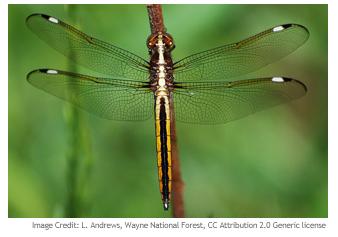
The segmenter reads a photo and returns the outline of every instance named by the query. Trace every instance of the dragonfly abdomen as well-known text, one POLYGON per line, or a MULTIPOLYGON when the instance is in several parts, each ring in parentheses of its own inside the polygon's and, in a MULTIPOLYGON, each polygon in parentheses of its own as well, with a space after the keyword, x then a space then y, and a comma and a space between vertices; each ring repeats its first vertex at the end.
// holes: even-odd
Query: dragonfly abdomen
POLYGON ((170 114, 169 99, 168 95, 155 95, 156 104, 155 105, 155 118, 156 140, 157 154, 158 170, 160 189, 161 194, 164 207, 165 210, 168 210, 169 206, 170 199, 171 193, 171 148, 170 125, 170 114))

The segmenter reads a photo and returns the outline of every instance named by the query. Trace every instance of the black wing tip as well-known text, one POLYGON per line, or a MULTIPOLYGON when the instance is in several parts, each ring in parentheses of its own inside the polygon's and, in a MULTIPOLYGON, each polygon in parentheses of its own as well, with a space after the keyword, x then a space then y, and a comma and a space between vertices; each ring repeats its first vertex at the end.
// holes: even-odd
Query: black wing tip
POLYGON ((38 16, 46 19, 47 20, 51 17, 53 16, 51 16, 46 14, 40 13, 32 13, 34 14, 30 14, 26 19, 26 24, 31 18, 36 17, 38 16))
POLYGON ((31 75, 39 71, 40 70, 34 70, 30 72, 29 72, 26 77, 26 79, 29 83, 31 75))
POLYGON ((32 17, 39 16, 40 16, 47 19, 52 16, 46 14, 40 13, 32 13, 34 14, 30 14, 27 18, 27 19, 32 17))
POLYGON ((33 17, 40 16, 44 15, 45 14, 37 13, 32 13, 34 14, 30 14, 26 19, 26 22, 33 17))
POLYGON ((52 16, 44 14, 36 14, 47 20, 49 20, 50 18, 54 18, 52 16))
POLYGON ((279 25, 281 26, 285 29, 295 26, 299 27, 303 29, 309 34, 309 30, 304 26, 299 24, 293 23, 289 23, 287 24, 279 25))
POLYGON ((30 72, 29 72, 26 77, 26 79, 28 83, 32 84, 31 81, 31 75, 38 71, 39 70, 34 70, 30 72))
POLYGON ((307 89, 306 85, 302 82, 298 80, 292 78, 286 77, 275 77, 271 79, 274 80, 274 78, 279 78, 283 79, 284 82, 296 82, 301 86, 302 86, 305 92, 304 94, 305 94, 307 93, 307 89))
POLYGON ((40 71, 42 69, 36 69, 38 70, 34 70, 28 73, 26 77, 27 81, 29 81, 30 76, 35 73, 40 71))
POLYGON ((307 89, 306 85, 302 82, 298 80, 294 79, 293 80, 300 84, 303 88, 305 92, 304 95, 307 93, 307 89))
POLYGON ((293 25, 295 24, 285 24, 281 26, 285 29, 286 29, 292 26, 293 25))
POLYGON ((285 77, 281 77, 284 81, 285 82, 289 82, 295 80, 293 78, 285 77))
POLYGON ((38 69, 34 70, 28 73, 26 77, 27 81, 29 81, 31 75, 35 73, 40 73, 53 74, 60 73, 60 71, 59 70, 51 69, 38 69))
POLYGON ((29 75, 33 73, 38 72, 47 73, 48 70, 55 70, 53 69, 37 69, 32 71, 27 75, 29 75))

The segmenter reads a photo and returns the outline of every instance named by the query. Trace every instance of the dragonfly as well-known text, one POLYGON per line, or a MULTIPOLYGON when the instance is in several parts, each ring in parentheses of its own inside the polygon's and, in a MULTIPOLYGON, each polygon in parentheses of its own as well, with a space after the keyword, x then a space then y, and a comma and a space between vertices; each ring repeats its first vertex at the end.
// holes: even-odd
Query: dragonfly
POLYGON ((259 111, 285 103, 304 96, 307 91, 306 85, 296 79, 285 77, 269 77, 232 81, 227 79, 255 71, 286 56, 306 42, 309 37, 309 32, 304 26, 297 24, 289 24, 279 25, 238 42, 222 46, 188 56, 176 62, 172 58, 171 53, 175 46, 173 37, 165 32, 158 32, 149 36, 147 40, 147 45, 150 59, 146 60, 130 52, 92 37, 51 16, 43 14, 32 14, 26 20, 27 25, 31 31, 57 51, 76 63, 94 71, 110 76, 109 78, 94 77, 55 69, 40 69, 32 71, 27 75, 28 82, 38 88, 94 114, 106 119, 124 121, 142 121, 155 117, 156 148, 159 184, 164 210, 168 210, 171 196, 172 173, 171 156, 171 107, 174 103, 175 119, 180 122, 205 125, 222 124, 242 118, 259 111))

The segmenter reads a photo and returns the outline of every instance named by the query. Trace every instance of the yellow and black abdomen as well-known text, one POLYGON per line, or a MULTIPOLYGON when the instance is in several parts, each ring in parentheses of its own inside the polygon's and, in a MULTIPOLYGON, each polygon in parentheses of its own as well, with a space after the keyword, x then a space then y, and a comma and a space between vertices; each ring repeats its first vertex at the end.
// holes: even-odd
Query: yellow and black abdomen
POLYGON ((160 95, 155 97, 156 102, 155 107, 155 120, 157 156, 158 169, 160 189, 161 194, 164 207, 164 210, 168 210, 169 206, 170 199, 171 193, 171 148, 170 125, 170 108, 168 95, 160 95))

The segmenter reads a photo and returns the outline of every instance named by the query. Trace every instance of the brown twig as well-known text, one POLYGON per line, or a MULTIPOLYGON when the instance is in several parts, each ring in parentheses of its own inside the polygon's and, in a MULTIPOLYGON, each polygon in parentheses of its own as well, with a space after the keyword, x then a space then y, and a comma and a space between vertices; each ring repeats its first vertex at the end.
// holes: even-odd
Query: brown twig
POLYGON ((174 107, 173 96, 170 96, 170 105, 171 114, 170 112, 171 122, 171 133, 172 155, 172 190, 173 216, 176 218, 184 218, 185 214, 183 198, 184 187, 184 183, 181 176, 181 171, 180 167, 178 149, 177 140, 176 129, 174 111, 174 107))
POLYGON ((146 4, 148 11, 150 25, 152 34, 159 32, 164 32, 165 30, 164 26, 163 17, 162 11, 161 4, 146 4))
MULTIPOLYGON (((173 217, 178 218, 184 218, 185 216, 184 205, 183 198, 184 184, 182 180, 180 168, 178 151, 176 131, 174 112, 174 107, 173 96, 170 96, 170 100, 171 126, 171 136, 172 158, 172 205, 173 217)), ((151 30, 152 34, 160 32, 166 32, 164 27, 162 9, 160 4, 146 4, 148 11, 149 18, 151 30)))

